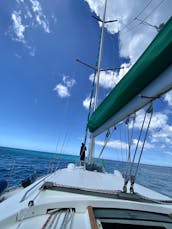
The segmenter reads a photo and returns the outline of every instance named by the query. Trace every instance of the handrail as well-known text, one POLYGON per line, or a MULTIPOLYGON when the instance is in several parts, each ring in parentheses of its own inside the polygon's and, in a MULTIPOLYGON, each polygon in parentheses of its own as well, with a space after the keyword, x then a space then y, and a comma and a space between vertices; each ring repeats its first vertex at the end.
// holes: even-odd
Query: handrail
POLYGON ((27 190, 20 201, 20 203, 24 201, 25 200, 28 193, 32 190, 39 184, 46 179, 49 175, 46 176, 37 183, 31 187, 31 188, 27 190))

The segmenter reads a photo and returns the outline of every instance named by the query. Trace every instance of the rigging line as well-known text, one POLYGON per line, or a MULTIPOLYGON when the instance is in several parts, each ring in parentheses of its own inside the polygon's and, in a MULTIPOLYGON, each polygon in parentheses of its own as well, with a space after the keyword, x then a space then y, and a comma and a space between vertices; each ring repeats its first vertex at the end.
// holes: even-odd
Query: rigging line
MULTIPOLYGON (((86 142, 88 134, 88 126, 87 124, 89 120, 91 113, 91 109, 93 101, 94 94, 95 88, 95 84, 97 71, 95 69, 94 73, 93 82, 92 81, 91 92, 90 96, 89 111, 87 117, 87 119, 85 131, 84 141, 84 145, 86 145, 86 142)), ((98 53, 97 55, 96 62, 96 67, 98 63, 98 53)), ((99 39, 99 49, 100 47, 100 40, 102 39, 99 39)))
MULTIPOLYGON (((151 3, 153 0, 150 0, 142 10, 138 13, 136 17, 139 17, 151 3)), ((128 28, 128 25, 132 24, 134 22, 135 18, 134 18, 126 25, 124 25, 124 26, 119 32, 123 31, 127 26, 128 28)))
MULTIPOLYGON (((162 1, 158 3, 151 11, 144 19, 138 19, 142 21, 140 22, 136 25, 131 28, 128 28, 129 31, 135 30, 139 25, 143 24, 148 17, 151 16, 154 11, 158 9, 157 8, 161 7, 159 6, 166 0, 160 0, 162 1)), ((133 19, 136 20, 137 20, 137 16, 133 19)))
MULTIPOLYGON (((156 29, 157 31, 158 33, 162 27, 160 26, 153 25, 147 22, 142 20, 143 19, 136 18, 136 20, 141 21, 141 22, 143 25, 147 25, 156 29)), ((161 23, 161 25, 162 25, 162 24, 161 23)))
POLYGON ((122 162, 124 162, 123 155, 122 143, 121 130, 121 126, 119 130, 120 141, 121 145, 120 143, 121 148, 120 146, 121 152, 122 162))
POLYGON ((90 101, 89 105, 89 109, 87 117, 86 125, 85 129, 84 142, 83 142, 86 147, 86 143, 88 134, 88 122, 90 118, 91 112, 92 103, 95 102, 93 100, 94 92, 95 84, 96 74, 96 70, 94 73, 94 76, 91 88, 90 101))
POLYGON ((85 131, 84 141, 84 145, 86 145, 86 142, 88 134, 88 125, 87 124, 90 118, 91 113, 91 109, 93 101, 94 91, 95 83, 96 73, 95 71, 94 76, 91 88, 91 93, 90 97, 89 110, 88 108, 89 111, 87 117, 87 119, 85 131))
MULTIPOLYGON (((126 143, 126 158, 125 165, 124 174, 123 172, 124 179, 123 192, 126 193, 127 191, 127 186, 129 179, 127 175, 128 166, 127 157, 128 147, 126 143)), ((125 142, 127 142, 127 133, 125 130, 125 142)), ((126 127, 126 123, 125 121, 125 126, 123 127, 126 127)))
MULTIPOLYGON (((59 162, 57 158, 56 157, 57 163, 55 165, 55 171, 56 171, 59 165, 59 162)), ((56 151, 55 152, 57 156, 57 149, 59 144, 58 140, 56 146, 56 151)))
POLYGON ((66 143, 67 139, 69 136, 69 128, 66 128, 63 138, 63 140, 60 151, 59 152, 61 155, 63 152, 63 150, 66 143))
POLYGON ((166 0, 161 0, 151 11, 147 16, 142 19, 139 19, 136 15, 135 20, 139 20, 140 22, 140 23, 130 29, 130 31, 135 29, 136 28, 141 24, 145 24, 144 23, 146 24, 145 20, 150 16, 152 15, 154 11, 160 7, 160 5, 166 0))
POLYGON ((146 131, 144 139, 141 150, 139 158, 137 165, 137 166, 134 177, 133 178, 133 182, 135 182, 137 174, 138 174, 138 170, 140 163, 142 155, 146 140, 148 133, 148 132, 152 118, 153 114, 153 109, 151 106, 150 110, 151 109, 150 113, 151 113, 148 125, 146 131))
MULTIPOLYGON (((51 169, 52 170, 51 166, 51 162, 53 159, 53 157, 50 157, 49 160, 47 173, 50 173, 51 169)), ((59 140, 58 142, 59 138, 59 135, 57 138, 57 141, 55 149, 55 153, 57 154, 57 150, 59 145, 59 140)))
MULTIPOLYGON (((68 125, 66 125, 65 132, 63 136, 63 141, 61 147, 60 152, 61 154, 63 150, 66 143, 67 138, 69 135, 69 129, 68 125)), ((66 102, 65 109, 65 116, 64 120, 66 120, 67 114, 68 112, 66 111, 69 111, 69 96, 66 102)), ((69 93, 70 95, 71 89, 70 87, 69 93)))
MULTIPOLYGON (((127 127, 128 141, 128 161, 127 159, 128 163, 131 161, 130 148, 130 136, 128 124, 127 122, 127 127)), ((129 120, 128 121, 129 123, 129 120)))
POLYGON ((129 117, 128 117, 125 123, 127 127, 127 131, 128 143, 128 158, 127 160, 129 163, 130 159, 130 137, 128 123, 129 125, 129 117))
MULTIPOLYGON (((154 11, 156 11, 165 0, 161 0, 151 11, 143 20, 144 21, 150 16, 152 15, 154 11)), ((137 17, 136 16, 136 18, 137 18, 137 17)))
MULTIPOLYGON (((63 138, 63 141, 61 147, 60 153, 62 153, 65 145, 68 137, 69 137, 69 125, 67 125, 63 138)), ((69 110, 69 97, 66 103, 65 117, 67 115, 67 111, 69 110)), ((70 94, 70 91, 69 92, 70 94)))
POLYGON ((99 154, 98 158, 99 160, 107 144, 109 136, 110 136, 110 131, 109 128, 105 136, 104 143, 104 144, 99 154))
POLYGON ((14 171, 16 161, 14 160, 11 167, 9 175, 7 182, 7 188, 6 189, 8 190, 11 179, 14 171))
MULTIPOLYGON (((129 148, 130 160, 131 160, 131 147, 133 135, 134 131, 135 117, 136 116, 135 113, 133 117, 132 130, 129 143, 129 148)), ((131 161, 130 161, 130 162, 131 162, 131 161)))
POLYGON ((63 141, 60 152, 62 155, 62 153, 64 149, 64 147, 66 143, 66 141, 69 136, 69 129, 70 128, 66 129, 65 134, 63 140, 63 141))
POLYGON ((57 171, 60 166, 60 162, 57 158, 56 168, 55 166, 55 171, 57 171))
POLYGON ((151 3, 153 0, 150 0, 147 4, 143 9, 144 10, 142 10, 138 13, 136 17, 139 17, 144 11, 151 3))
POLYGON ((48 163, 47 174, 49 174, 51 169, 51 165, 52 157, 50 157, 48 163))
POLYGON ((126 122, 128 129, 128 154, 127 167, 125 177, 128 177, 129 174, 128 173, 129 170, 132 162, 131 161, 131 146, 133 135, 134 129, 135 119, 135 115, 134 114, 133 119, 132 130, 131 135, 130 137, 129 130, 129 125, 128 127, 129 121, 129 117, 127 121, 126 120, 127 124, 126 122))
POLYGON ((136 146, 134 153, 133 158, 130 169, 130 173, 129 174, 131 180, 131 175, 134 163, 137 152, 138 146, 139 146, 140 138, 141 138, 144 125, 147 113, 146 111, 144 117, 142 124, 139 136, 136 146))
MULTIPOLYGON (((128 152, 127 154, 128 150, 128 147, 126 143, 126 150, 125 148, 126 153, 125 151, 126 156, 125 154, 126 158, 125 162, 126 160, 125 166, 126 164, 125 168, 126 166, 126 171, 127 169, 127 156, 128 152)), ((127 142, 127 131, 125 131, 125 137, 124 141, 127 142)), ((124 129, 126 126, 127 125, 124 125, 124 129)))
POLYGON ((114 129, 110 132, 109 128, 107 132, 108 133, 106 133, 104 141, 104 145, 103 145, 102 149, 99 154, 98 159, 100 159, 100 157, 101 157, 106 146, 108 141, 113 133, 116 129, 116 127, 114 127, 114 129))
MULTIPOLYGON (((62 146, 61 144, 61 148, 60 150, 60 145, 58 140, 60 140, 59 134, 58 133, 56 146, 55 151, 55 153, 62 153, 67 137, 68 134, 69 136, 69 128, 66 128, 65 133, 62 139, 63 141, 62 146), (58 152, 57 148, 58 149, 59 146, 59 152, 58 152)), ((64 115, 64 120, 66 120, 67 114, 69 112, 67 112, 69 109, 69 97, 66 101, 64 109, 65 117, 64 115)), ((52 171, 53 162, 51 166, 51 158, 52 160, 54 159, 50 157, 49 161, 48 170, 48 174, 51 170, 52 171)), ((56 170, 58 164, 56 164, 55 167, 56 170)), ((71 89, 70 87, 69 93, 70 95, 71 89)))
MULTIPOLYGON (((110 35, 110 39, 112 44, 112 56, 113 60, 112 61, 112 65, 113 63, 115 67, 115 58, 116 60, 115 55, 115 41, 114 43, 115 38, 114 34, 112 35, 110 35)), ((115 68, 113 72, 114 74, 115 72, 115 68)))
POLYGON ((59 143, 58 139, 57 138, 56 150, 55 148, 55 153, 57 153, 57 151, 59 143))

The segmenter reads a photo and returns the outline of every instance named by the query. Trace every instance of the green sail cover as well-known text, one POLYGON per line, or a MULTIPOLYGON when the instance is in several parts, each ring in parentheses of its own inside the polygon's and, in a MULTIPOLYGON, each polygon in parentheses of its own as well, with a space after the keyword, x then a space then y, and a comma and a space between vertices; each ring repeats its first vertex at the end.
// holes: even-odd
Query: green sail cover
POLYGON ((122 108, 131 100, 136 96, 147 86, 172 63, 172 16, 158 34, 145 51, 134 65, 118 84, 115 87, 111 92, 98 107, 91 117, 88 123, 88 127, 91 133, 100 127, 116 113, 122 108))

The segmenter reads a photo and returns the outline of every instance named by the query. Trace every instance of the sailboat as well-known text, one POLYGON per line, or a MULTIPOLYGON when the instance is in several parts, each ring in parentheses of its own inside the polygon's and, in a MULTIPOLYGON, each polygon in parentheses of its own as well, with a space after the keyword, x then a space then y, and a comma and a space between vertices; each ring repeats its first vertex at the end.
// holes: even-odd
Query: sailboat
MULTIPOLYGON (((131 167, 128 171, 128 175, 124 176, 118 171, 114 171, 114 174, 109 174, 105 172, 99 172, 93 165, 92 151, 90 151, 88 164, 77 166, 71 163, 65 168, 59 170, 38 179, 27 187, 11 191, 11 197, 7 198, 4 193, 4 201, 0 203, 0 228, 18 228, 22 229, 33 228, 88 228, 92 229, 111 228, 127 229, 134 228, 148 229, 152 228, 159 229, 165 228, 168 229, 172 228, 172 198, 166 196, 135 183, 135 176, 131 175, 131 167)), ((146 115, 149 115, 151 120, 154 101, 172 88, 172 27, 172 18, 170 18, 152 42, 134 65, 110 93, 94 111, 88 121, 87 126, 91 135, 91 148, 93 148, 95 137, 101 133, 118 124, 132 115, 140 109, 147 106, 146 115)), ((100 60, 98 70, 100 70, 100 60)), ((149 128, 149 121, 147 131, 149 128)), ((99 56, 101 57, 101 51, 99 56)))

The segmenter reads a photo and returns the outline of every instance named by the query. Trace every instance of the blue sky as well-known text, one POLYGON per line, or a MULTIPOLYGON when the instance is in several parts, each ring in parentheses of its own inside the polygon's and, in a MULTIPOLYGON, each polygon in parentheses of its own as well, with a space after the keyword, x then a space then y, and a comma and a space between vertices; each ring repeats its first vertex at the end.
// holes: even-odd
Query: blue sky
MULTIPOLYGON (((0 11, 0 54, 1 72, 0 85, 0 145, 12 147, 71 154, 78 154, 84 135, 88 109, 87 108, 93 71, 76 62, 76 57, 92 65, 96 64, 100 31, 100 27, 98 23, 91 15, 102 16, 104 1, 88 0, 65 0, 61 1, 49 0, 26 0, 7 1, 2 0, 0 11)), ((127 0, 119 1, 108 0, 107 19, 118 19, 117 23, 110 24, 105 31, 105 37, 102 67, 124 66, 125 68, 115 72, 109 71, 101 74, 99 102, 102 100, 135 62, 157 33, 156 29, 132 19, 137 16, 154 25, 166 22, 171 15, 172 2, 168 0, 155 1, 145 0, 140 3, 133 0, 129 3, 127 0)), ((172 146, 170 142, 172 138, 171 114, 172 94, 168 93, 161 101, 155 103, 155 113, 143 159, 144 163, 152 163, 172 166, 172 146)), ((123 126, 119 132, 114 134, 107 146, 107 152, 104 152, 103 157, 113 159, 124 160, 126 156, 124 138, 120 138, 120 131, 124 132, 123 126)), ((96 154, 98 156, 104 135, 96 140, 96 154)), ((144 111, 139 111, 136 126, 136 132, 144 111)))

